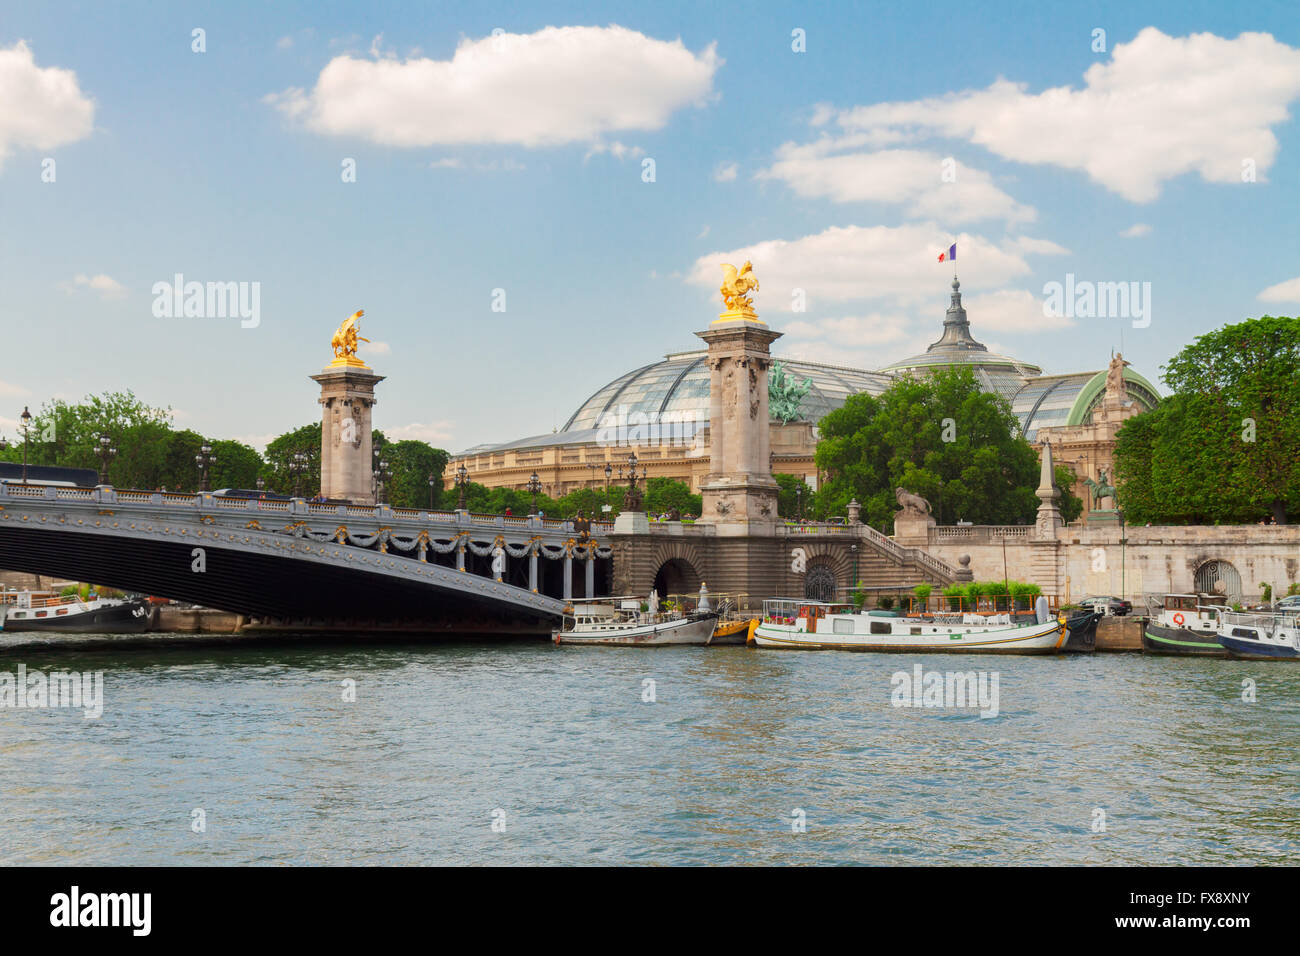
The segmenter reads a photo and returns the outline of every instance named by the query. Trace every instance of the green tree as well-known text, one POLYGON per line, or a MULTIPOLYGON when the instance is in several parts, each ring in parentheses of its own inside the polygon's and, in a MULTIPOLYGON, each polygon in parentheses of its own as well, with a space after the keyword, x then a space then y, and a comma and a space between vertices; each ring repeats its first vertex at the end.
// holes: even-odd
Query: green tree
POLYGON ((320 485, 321 441, 321 422, 316 422, 285 433, 268 443, 265 455, 266 462, 262 474, 268 489, 284 494, 290 494, 294 490, 296 477, 290 467, 296 453, 307 455, 307 463, 298 486, 304 497, 313 497, 319 493, 320 485))
POLYGON ((212 489, 228 488, 255 489, 257 479, 261 473, 265 463, 261 455, 251 447, 234 440, 215 440, 210 442, 216 462, 211 469, 210 476, 212 489))
POLYGON ((665 477, 654 477, 647 480, 644 487, 644 509, 649 514, 661 514, 675 509, 682 515, 690 514, 698 515, 702 508, 702 496, 690 493, 689 485, 681 481, 665 477))
MULTIPOLYGON (((395 507, 421 509, 430 508, 430 475, 433 479, 433 508, 440 508, 444 495, 442 488, 443 473, 450 456, 445 450, 434 448, 422 441, 413 439, 381 444, 381 452, 391 475, 387 488, 388 503, 395 507)), ((454 499, 455 491, 446 493, 447 497, 454 499)), ((376 432, 376 437, 382 437, 382 433, 376 432)))
POLYGON ((1252 523, 1268 515, 1281 524, 1300 506, 1300 322, 1294 318, 1266 316, 1223 327, 1201 336, 1178 353, 1166 367, 1164 378, 1173 393, 1153 410, 1127 420, 1118 433, 1115 455, 1118 498, 1130 521, 1169 524, 1252 523))
POLYGON ((802 477, 785 473, 774 473, 773 477, 778 484, 778 516, 791 520, 797 516, 799 509, 799 500, 796 493, 802 488, 803 513, 805 517, 813 513, 813 492, 802 477))
MULTIPOLYGON (((109 481, 120 487, 152 488, 157 486, 161 475, 163 451, 160 442, 170 430, 171 410, 147 406, 129 390, 88 396, 76 405, 60 399, 48 401, 34 414, 28 430, 27 460, 32 464, 100 470, 101 462, 96 452, 101 434, 108 434, 120 454, 109 465, 109 481)), ((0 459, 21 463, 24 453, 22 436, 18 433, 0 459)))
POLYGON ((843 514, 850 498, 856 497, 862 505, 863 521, 888 533, 897 509, 895 489, 901 486, 928 499, 937 522, 950 525, 960 518, 982 524, 1010 524, 1033 521, 1038 503, 1035 493, 1039 470, 1035 449, 1018 433, 1018 423, 1004 398, 982 391, 971 370, 957 367, 922 378, 902 377, 878 397, 863 393, 850 396, 845 405, 827 415, 820 423, 821 440, 816 453, 817 465, 828 477, 816 503, 823 512, 843 514))
POLYGON ((1077 519, 1083 511, 1084 502, 1073 491, 1076 476, 1068 465, 1058 464, 1054 466, 1055 481, 1062 494, 1058 503, 1064 522, 1069 523, 1077 519))

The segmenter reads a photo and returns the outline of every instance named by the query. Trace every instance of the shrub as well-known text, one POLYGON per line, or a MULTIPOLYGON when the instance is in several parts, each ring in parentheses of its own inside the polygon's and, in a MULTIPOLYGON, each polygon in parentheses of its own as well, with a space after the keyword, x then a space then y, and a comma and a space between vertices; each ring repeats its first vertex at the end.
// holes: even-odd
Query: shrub
POLYGON ((877 600, 877 607, 882 610, 889 610, 893 608, 894 604, 894 598, 886 595, 884 596, 880 596, 877 600))
POLYGON ((919 601, 924 602, 927 600, 932 592, 932 585, 929 583, 923 583, 915 586, 913 592, 919 601))
POLYGON ((1261 583, 1261 595, 1264 602, 1270 602, 1272 598, 1272 586, 1268 583, 1261 583))

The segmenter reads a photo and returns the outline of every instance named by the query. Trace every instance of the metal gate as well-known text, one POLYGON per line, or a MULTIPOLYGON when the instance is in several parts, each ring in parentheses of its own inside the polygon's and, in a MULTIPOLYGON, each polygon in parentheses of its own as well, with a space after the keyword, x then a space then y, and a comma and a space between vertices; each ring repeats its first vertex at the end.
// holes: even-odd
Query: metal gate
POLYGON ((830 603, 836 600, 838 584, 837 578, 831 568, 825 565, 815 565, 807 569, 805 584, 805 598, 830 603))
POLYGON ((1195 588, 1198 593, 1221 594, 1230 602, 1239 602, 1242 596, 1240 575, 1236 568, 1228 561, 1211 561, 1202 565, 1195 573, 1195 588))

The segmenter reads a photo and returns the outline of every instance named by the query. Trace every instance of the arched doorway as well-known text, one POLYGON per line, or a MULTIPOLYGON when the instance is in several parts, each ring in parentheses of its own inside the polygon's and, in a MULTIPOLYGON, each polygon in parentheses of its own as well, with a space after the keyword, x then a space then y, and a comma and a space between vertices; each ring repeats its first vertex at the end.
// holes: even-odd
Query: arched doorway
POLYGON ((671 594, 694 595, 699 591, 701 579, 699 574, 690 562, 682 558, 672 558, 662 564, 656 573, 653 586, 661 598, 671 594))
POLYGON ((808 567, 805 578, 805 591, 804 595, 805 599, 827 602, 833 602, 837 600, 838 592, 838 580, 830 565, 819 563, 808 567))
POLYGON ((1239 602, 1242 596, 1240 574, 1232 564, 1226 561, 1214 560, 1202 564, 1197 570, 1195 576, 1195 588, 1197 593, 1222 594, 1229 602, 1239 602))

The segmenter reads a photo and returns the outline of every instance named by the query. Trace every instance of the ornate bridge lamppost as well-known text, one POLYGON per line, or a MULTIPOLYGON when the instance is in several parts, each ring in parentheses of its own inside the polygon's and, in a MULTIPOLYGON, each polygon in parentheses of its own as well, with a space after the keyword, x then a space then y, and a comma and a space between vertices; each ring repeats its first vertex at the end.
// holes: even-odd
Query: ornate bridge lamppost
MULTIPOLYGON (((629 454, 626 468, 629 485, 625 495, 624 506, 624 511, 635 512, 640 511, 642 506, 642 495, 637 486, 638 477, 644 479, 648 476, 646 467, 642 464, 640 476, 636 473, 639 462, 634 452, 629 454)), ((620 481, 624 476, 624 468, 620 467, 619 471, 620 481)))
POLYGON ((392 475, 388 461, 381 457, 377 462, 373 474, 376 504, 381 503, 387 496, 387 485, 391 481, 392 475))
POLYGON ((531 493, 532 501, 530 516, 535 516, 537 513, 537 497, 542 489, 542 484, 540 479, 535 470, 531 475, 527 483, 527 490, 531 493))
POLYGON ((20 417, 20 425, 23 436, 23 461, 22 484, 26 485, 28 481, 28 439, 30 424, 32 417, 26 405, 20 417))
POLYGON ((118 451, 112 444, 112 438, 105 432, 99 437, 97 447, 95 452, 101 463, 99 481, 100 485, 108 485, 108 467, 111 460, 116 457, 118 451))
POLYGON ((257 491, 260 493, 264 492, 266 485, 265 480, 259 476, 256 480, 255 483, 257 491))
POLYGON ((609 497, 610 483, 613 472, 612 464, 607 463, 604 470, 606 484, 605 489, 605 495, 602 507, 602 514, 606 516, 611 509, 609 503, 609 497))
POLYGON ((796 486, 795 490, 796 504, 796 520, 802 522, 803 516, 802 504, 805 485, 802 480, 796 486))
POLYGON ((468 471, 463 463, 457 467, 455 475, 455 483, 458 489, 458 510, 462 511, 466 510, 466 500, 468 480, 468 471))
POLYGON ((432 511, 435 503, 435 487, 438 479, 433 472, 430 472, 427 478, 427 481, 429 489, 429 510, 432 511))
POLYGON ((308 466, 308 456, 302 452, 295 452, 288 462, 288 469, 293 478, 293 498, 301 497, 301 489, 302 479, 308 466))
POLYGON ((200 492, 206 492, 211 491, 210 482, 210 467, 216 463, 216 458, 210 445, 206 441, 200 446, 199 454, 194 457, 200 473, 200 492))

